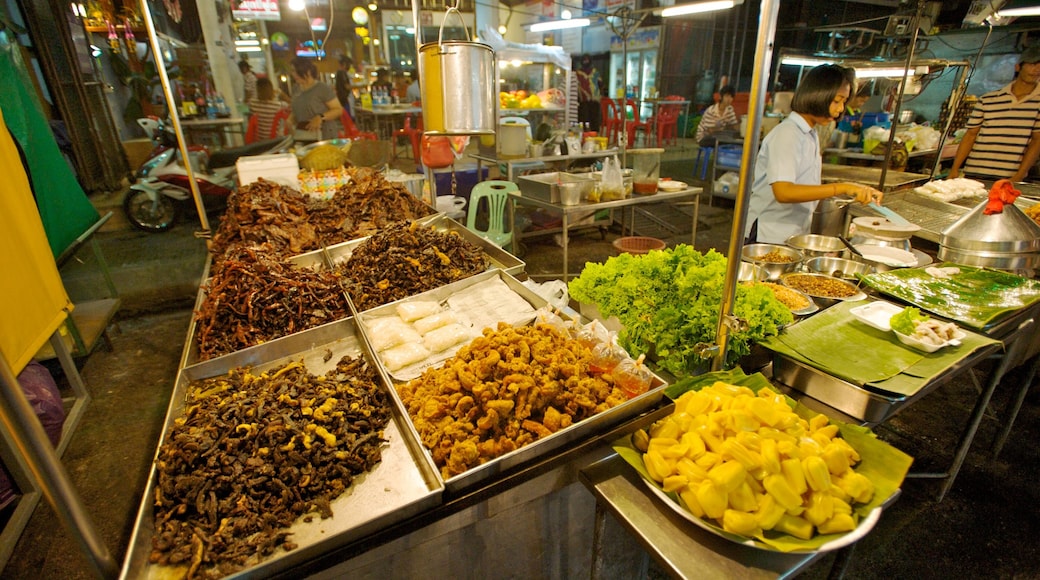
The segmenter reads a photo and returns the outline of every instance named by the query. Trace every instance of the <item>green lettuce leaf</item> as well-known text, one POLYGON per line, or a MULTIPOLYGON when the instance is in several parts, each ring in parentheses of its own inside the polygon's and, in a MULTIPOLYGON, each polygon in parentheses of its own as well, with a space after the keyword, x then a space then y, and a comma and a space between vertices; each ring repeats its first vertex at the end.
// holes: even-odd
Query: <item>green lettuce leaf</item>
POLYGON ((917 322, 923 322, 930 318, 926 315, 922 314, 918 308, 912 307, 906 307, 900 312, 892 316, 890 320, 890 325, 893 330, 904 335, 913 335, 916 330, 916 326, 917 322))

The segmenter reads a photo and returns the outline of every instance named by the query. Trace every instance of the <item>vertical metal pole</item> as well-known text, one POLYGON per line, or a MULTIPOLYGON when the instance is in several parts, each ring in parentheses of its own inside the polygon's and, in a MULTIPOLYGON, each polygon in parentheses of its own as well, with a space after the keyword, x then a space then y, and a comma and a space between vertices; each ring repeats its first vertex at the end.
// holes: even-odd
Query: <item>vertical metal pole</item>
POLYGON ((204 235, 208 235, 211 231, 208 219, 195 176, 195 171, 191 164, 186 141, 182 129, 176 104, 165 63, 152 18, 147 0, 140 0, 139 4, 142 16, 147 29, 150 44, 156 67, 161 83, 178 143, 179 150, 204 235))
POLYGON ((916 44, 919 32, 919 23, 923 15, 925 0, 918 0, 916 15, 913 24, 913 30, 905 64, 899 92, 897 98, 891 126, 884 160, 877 189, 883 191, 890 163, 897 128, 904 94, 909 73, 915 53, 916 44))
POLYGON ((740 259, 754 167, 754 160, 758 150, 760 131, 768 82, 768 68, 771 61, 780 0, 762 0, 751 87, 749 98, 749 114, 740 167, 738 193, 735 200, 733 225, 730 235, 727 267, 716 337, 717 353, 712 362, 712 370, 719 370, 723 368, 729 331, 728 323, 732 316, 739 274, 740 259))
POLYGON ((16 376, 5 357, 0 357, 0 418, 5 436, 24 460, 33 477, 40 485, 40 490, 90 561, 94 574, 100 578, 116 578, 119 571, 118 565, 100 538, 69 479, 41 424, 21 389, 16 376))

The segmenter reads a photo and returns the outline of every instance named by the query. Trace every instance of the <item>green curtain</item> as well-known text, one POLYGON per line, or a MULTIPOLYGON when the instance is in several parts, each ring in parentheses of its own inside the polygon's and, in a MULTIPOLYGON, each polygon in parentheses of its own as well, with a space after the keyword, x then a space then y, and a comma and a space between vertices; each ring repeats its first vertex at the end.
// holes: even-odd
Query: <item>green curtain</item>
POLYGON ((36 202, 52 254, 57 257, 98 220, 99 214, 86 195, 59 149, 47 120, 37 99, 33 85, 17 46, 6 33, 0 32, 0 106, 9 129, 23 150, 27 160, 36 202))

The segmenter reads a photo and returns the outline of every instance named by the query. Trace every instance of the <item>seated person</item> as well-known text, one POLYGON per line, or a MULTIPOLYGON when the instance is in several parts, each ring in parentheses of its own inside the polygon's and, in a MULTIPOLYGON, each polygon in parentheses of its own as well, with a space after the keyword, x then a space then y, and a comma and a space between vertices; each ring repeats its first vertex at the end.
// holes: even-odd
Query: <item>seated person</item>
POLYGON ((730 86, 723 86, 719 92, 721 101, 708 107, 704 112, 696 132, 695 138, 700 147, 713 147, 718 137, 736 137, 740 122, 732 105, 735 95, 735 90, 730 86))
POLYGON ((271 128, 277 112, 289 107, 289 97, 283 93, 276 94, 273 84, 268 78, 259 78, 256 83, 257 97, 249 102, 250 110, 257 118, 257 131, 256 136, 257 140, 263 140, 271 138, 273 129, 281 134, 287 134, 287 128, 271 128))

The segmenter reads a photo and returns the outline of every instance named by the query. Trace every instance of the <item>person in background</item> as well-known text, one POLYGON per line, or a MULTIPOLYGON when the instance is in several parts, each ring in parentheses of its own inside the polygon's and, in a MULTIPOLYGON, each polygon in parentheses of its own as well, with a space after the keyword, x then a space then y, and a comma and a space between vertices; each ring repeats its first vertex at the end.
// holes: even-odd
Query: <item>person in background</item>
POLYGON ((874 188, 854 183, 821 184, 822 163, 820 143, 814 128, 818 125, 830 123, 844 111, 846 102, 852 90, 845 68, 837 65, 821 65, 810 70, 798 86, 792 101, 792 113, 764 138, 756 160, 745 233, 747 243, 759 242, 781 244, 794 235, 810 233, 812 217, 819 200, 839 196, 853 196, 859 203, 880 202, 884 194, 874 188))
POLYGON ((952 179, 964 174, 987 179, 1007 178, 1014 182, 1023 181, 1040 155, 1040 92, 1037 85, 1040 80, 1040 46, 1032 46, 1023 51, 1015 67, 1016 76, 1013 82, 1003 88, 983 94, 979 99, 966 124, 966 131, 959 145, 948 177, 952 179))
POLYGON ((292 100, 292 111, 295 122, 297 141, 310 142, 337 138, 342 127, 341 116, 344 110, 335 93, 334 89, 318 79, 318 71, 314 62, 306 58, 296 57, 291 62, 292 74, 296 87, 292 100))
POLYGON ((253 115, 257 116, 257 140, 267 140, 271 134, 273 120, 276 114, 289 106, 290 99, 283 93, 279 91, 277 95, 271 79, 266 78, 257 79, 256 87, 257 97, 248 103, 253 115))
POLYGON ((739 121, 732 105, 735 95, 735 90, 730 86, 723 86, 719 91, 720 101, 707 107, 697 128, 695 139, 701 147, 714 147, 716 138, 725 135, 725 132, 735 132, 739 127, 739 121))
POLYGON ((388 69, 384 68, 380 68, 377 72, 375 80, 371 83, 370 88, 371 91, 384 90, 389 94, 393 87, 393 85, 390 79, 390 74, 388 69))
POLYGON ((582 55, 576 76, 578 80, 578 100, 579 104, 578 119, 583 122, 588 123, 591 131, 598 131, 601 125, 601 112, 600 71, 593 66, 590 55, 582 55))
POLYGON ((421 91, 419 83, 419 78, 417 70, 413 69, 410 76, 411 82, 408 86, 405 93, 407 103, 416 103, 421 101, 421 91))
POLYGON ((353 61, 348 55, 341 55, 339 58, 339 67, 335 79, 335 89, 336 95, 341 105, 353 119, 352 104, 353 95, 351 83, 353 72, 353 61))
POLYGON ((846 105, 845 112, 837 122, 837 129, 849 135, 848 140, 849 143, 855 143, 859 142, 862 131, 862 125, 863 113, 862 108, 870 96, 872 88, 870 83, 868 82, 860 85, 854 96, 850 98, 846 105))
POLYGON ((250 63, 244 59, 237 63, 243 78, 243 83, 244 95, 243 102, 248 103, 257 97, 257 76, 252 72, 250 63))

